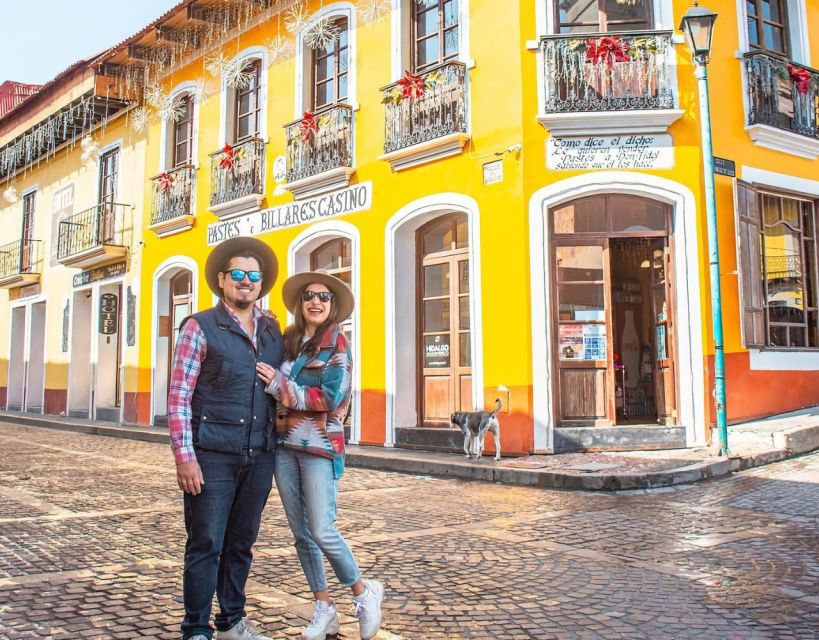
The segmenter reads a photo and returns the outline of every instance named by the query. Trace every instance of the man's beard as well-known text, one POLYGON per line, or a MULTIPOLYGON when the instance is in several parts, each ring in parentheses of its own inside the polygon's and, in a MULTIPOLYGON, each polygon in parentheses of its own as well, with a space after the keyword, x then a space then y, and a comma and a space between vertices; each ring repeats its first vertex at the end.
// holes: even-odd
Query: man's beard
POLYGON ((237 310, 244 310, 252 306, 255 302, 255 300, 235 299, 229 301, 225 298, 225 303, 237 310))

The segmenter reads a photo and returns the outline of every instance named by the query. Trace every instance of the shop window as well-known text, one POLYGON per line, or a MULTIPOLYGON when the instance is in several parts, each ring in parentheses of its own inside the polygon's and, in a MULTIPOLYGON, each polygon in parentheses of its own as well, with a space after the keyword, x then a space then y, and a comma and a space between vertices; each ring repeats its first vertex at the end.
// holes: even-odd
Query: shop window
POLYGON ((629 32, 653 29, 652 6, 651 0, 635 0, 629 3, 618 0, 555 0, 555 21, 558 33, 584 33, 629 32))
POLYGON ((340 33, 336 40, 328 44, 325 48, 312 51, 312 109, 315 111, 336 103, 345 103, 348 99, 349 61, 349 23, 347 17, 334 19, 333 23, 340 33))
POLYGON ((817 300, 817 279, 816 202, 808 197, 771 192, 737 180, 736 194, 738 254, 743 312, 743 336, 746 347, 797 348, 819 348, 819 304, 817 300))
POLYGON ((789 55, 787 9, 785 0, 746 0, 746 7, 749 43, 752 50, 764 50, 781 54, 785 56, 789 55))

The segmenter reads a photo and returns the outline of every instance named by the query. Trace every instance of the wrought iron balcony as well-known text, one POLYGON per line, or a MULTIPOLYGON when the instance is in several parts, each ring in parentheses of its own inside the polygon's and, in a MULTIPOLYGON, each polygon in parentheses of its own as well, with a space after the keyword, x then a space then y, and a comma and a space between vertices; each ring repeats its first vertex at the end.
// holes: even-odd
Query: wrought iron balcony
POLYGON ((408 147, 453 134, 466 133, 467 94, 466 87, 466 66, 457 62, 447 62, 417 76, 408 73, 399 81, 382 88, 385 111, 385 139, 384 150, 387 154, 408 147))
POLYGON ((160 174, 152 179, 152 197, 151 226, 172 221, 183 216, 195 215, 192 208, 195 189, 196 173, 194 167, 190 165, 185 165, 160 174))
POLYGON ((59 223, 57 261, 69 266, 87 266, 104 261, 110 258, 122 256, 126 253, 124 238, 126 218, 125 213, 131 205, 113 203, 102 203, 67 218, 59 223))
POLYGON ((290 183, 341 167, 351 167, 353 142, 352 133, 352 109, 348 104, 338 104, 314 113, 306 113, 304 117, 284 126, 287 138, 286 167, 286 181, 290 183))
POLYGON ((250 196, 262 196, 264 187, 264 142, 255 137, 244 142, 233 145, 227 145, 222 149, 211 154, 211 191, 210 204, 212 208, 250 196))
POLYGON ((0 287, 4 286, 19 285, 38 281, 42 270, 42 243, 38 240, 20 240, 0 246, 0 287))
POLYGON ((768 125, 814 139, 819 139, 819 71, 789 61, 780 57, 761 51, 746 54, 745 61, 748 79, 749 101, 750 107, 748 125, 768 125))
POLYGON ((632 34, 591 34, 580 37, 576 34, 541 37, 540 48, 543 55, 543 72, 545 92, 544 113, 549 114, 573 112, 622 111, 672 109, 674 105, 670 68, 673 59, 672 32, 640 32, 632 34))

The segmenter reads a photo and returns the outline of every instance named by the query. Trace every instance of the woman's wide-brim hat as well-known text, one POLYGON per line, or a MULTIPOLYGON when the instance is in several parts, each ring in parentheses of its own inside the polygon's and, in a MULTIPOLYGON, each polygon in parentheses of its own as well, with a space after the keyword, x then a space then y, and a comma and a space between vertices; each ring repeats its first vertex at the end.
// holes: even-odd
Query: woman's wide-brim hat
POLYGON ((272 249, 259 239, 251 237, 236 237, 227 240, 217 245, 208 256, 205 267, 205 273, 208 286, 217 296, 222 297, 222 291, 219 285, 218 274, 224 267, 226 261, 232 257, 245 251, 250 251, 258 255, 264 261, 261 266, 262 274, 261 287, 259 298, 265 296, 272 288, 277 278, 278 272, 278 262, 272 249))
POLYGON ((301 272, 290 277, 284 282, 282 293, 284 303, 290 313, 294 315, 296 307, 300 302, 300 295, 302 290, 311 284, 321 284, 327 287, 333 294, 337 309, 337 322, 344 322, 352 313, 355 305, 353 293, 349 286, 339 278, 323 270, 301 272))

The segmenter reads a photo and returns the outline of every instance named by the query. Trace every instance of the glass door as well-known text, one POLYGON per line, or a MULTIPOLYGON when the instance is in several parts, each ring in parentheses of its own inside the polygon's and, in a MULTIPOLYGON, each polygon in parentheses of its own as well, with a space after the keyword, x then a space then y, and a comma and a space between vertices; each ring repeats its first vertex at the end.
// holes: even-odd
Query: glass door
POLYGON ((590 239, 579 245, 567 240, 557 240, 554 252, 554 278, 556 349, 555 359, 558 373, 558 389, 557 400, 560 422, 565 425, 613 425, 615 406, 613 375, 609 375, 613 368, 612 354, 608 346, 611 330, 609 252, 607 239, 590 239))

